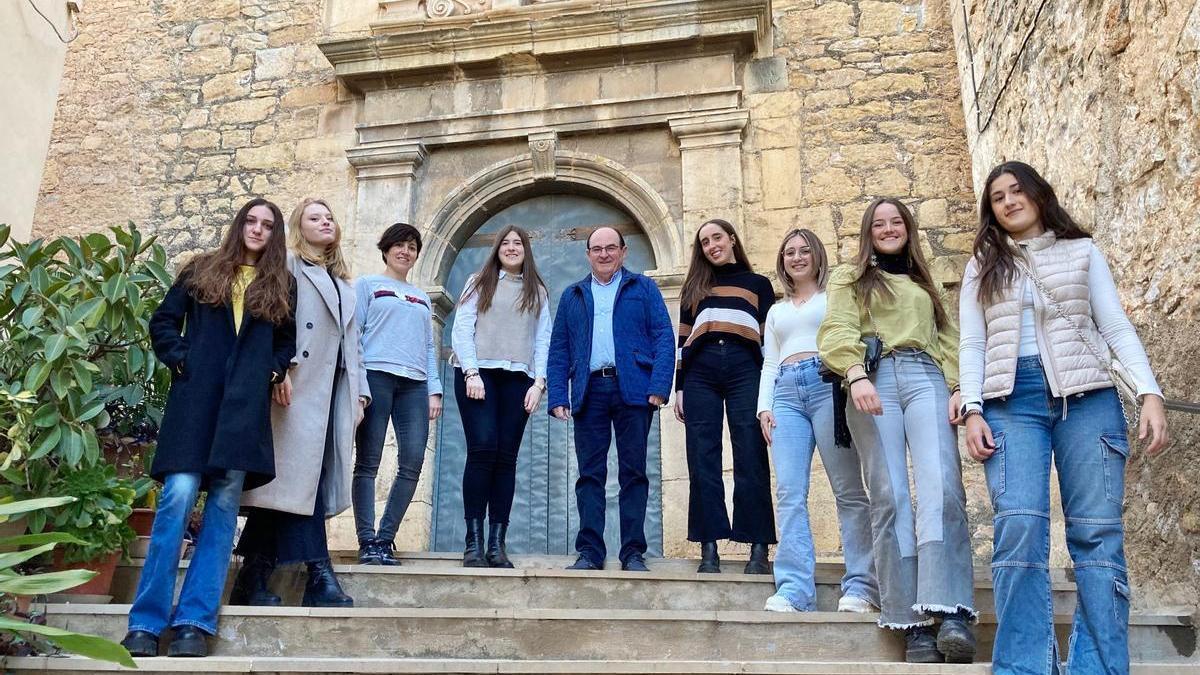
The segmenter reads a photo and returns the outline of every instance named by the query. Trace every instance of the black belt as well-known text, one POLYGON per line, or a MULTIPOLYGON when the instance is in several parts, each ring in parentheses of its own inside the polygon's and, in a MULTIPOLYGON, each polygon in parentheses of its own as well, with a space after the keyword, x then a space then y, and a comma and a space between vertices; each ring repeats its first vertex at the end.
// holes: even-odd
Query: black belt
POLYGON ((607 366, 591 372, 591 376, 596 377, 613 378, 617 376, 616 368, 612 366, 607 366))

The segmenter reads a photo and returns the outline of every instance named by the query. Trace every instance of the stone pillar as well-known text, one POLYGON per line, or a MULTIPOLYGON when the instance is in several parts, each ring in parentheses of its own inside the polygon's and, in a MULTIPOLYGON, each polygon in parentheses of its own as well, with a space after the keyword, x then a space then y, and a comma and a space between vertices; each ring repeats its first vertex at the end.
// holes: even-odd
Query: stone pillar
POLYGON ((749 120, 749 113, 746 109, 692 116, 670 120, 669 125, 680 146, 682 166, 683 220, 682 241, 691 241, 690 232, 706 219, 723 218, 741 227, 743 181, 742 176, 742 133, 749 120))
POLYGON ((383 231, 394 222, 412 222, 417 172, 428 155, 423 143, 413 142, 374 144, 353 148, 347 151, 348 162, 356 169, 357 184, 355 222, 352 239, 355 264, 375 259, 375 244, 383 231))

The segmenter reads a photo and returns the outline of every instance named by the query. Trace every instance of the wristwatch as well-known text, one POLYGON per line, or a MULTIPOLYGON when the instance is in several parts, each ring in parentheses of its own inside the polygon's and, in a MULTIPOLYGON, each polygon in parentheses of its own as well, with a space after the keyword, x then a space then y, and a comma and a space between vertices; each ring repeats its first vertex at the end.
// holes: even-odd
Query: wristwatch
POLYGON ((540 391, 545 392, 547 388, 547 386, 544 381, 540 383, 535 380, 534 384, 535 388, 536 386, 540 391))
POLYGON ((480 375, 478 369, 471 369, 464 372, 464 379, 468 379, 474 377, 479 377, 480 375))

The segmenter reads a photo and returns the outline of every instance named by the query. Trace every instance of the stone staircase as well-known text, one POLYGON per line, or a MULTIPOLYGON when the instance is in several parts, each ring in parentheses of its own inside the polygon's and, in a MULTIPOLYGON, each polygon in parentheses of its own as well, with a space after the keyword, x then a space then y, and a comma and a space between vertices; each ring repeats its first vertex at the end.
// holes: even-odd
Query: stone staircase
MULTIPOLYGON (((515 556, 516 570, 464 569, 455 554, 417 553, 402 556, 403 566, 391 568, 342 565, 337 569, 346 591, 357 599, 354 609, 224 607, 218 641, 213 642, 214 656, 201 660, 139 659, 139 669, 150 672, 357 673, 504 673, 508 674, 741 673, 833 675, 888 673, 984 675, 988 665, 910 665, 902 663, 902 639, 875 627, 876 616, 835 612, 841 568, 837 561, 818 562, 818 612, 776 615, 760 609, 774 589, 770 577, 742 575, 738 561, 726 560, 724 575, 699 575, 692 560, 651 560, 649 574, 626 573, 612 568, 597 573, 562 570, 571 559, 559 556, 515 556)), ((1188 614, 1138 614, 1131 618, 1130 641, 1135 673, 1146 675, 1200 674, 1196 627, 1188 614)), ((119 639, 124 633, 129 605, 51 604, 47 606, 49 624, 119 639)), ((8 673, 69 673, 114 671, 120 668, 80 658, 9 658, 3 666, 8 673)), ((977 630, 982 658, 989 656, 995 627, 989 572, 977 569, 977 604, 985 614, 977 630)), ((1065 570, 1054 571, 1053 588, 1059 635, 1065 645, 1074 604, 1074 586, 1065 570)), ((273 579, 274 590, 289 603, 299 603, 305 576, 301 570, 280 570, 273 579)), ((119 568, 113 591, 117 603, 128 603, 142 562, 119 568)))

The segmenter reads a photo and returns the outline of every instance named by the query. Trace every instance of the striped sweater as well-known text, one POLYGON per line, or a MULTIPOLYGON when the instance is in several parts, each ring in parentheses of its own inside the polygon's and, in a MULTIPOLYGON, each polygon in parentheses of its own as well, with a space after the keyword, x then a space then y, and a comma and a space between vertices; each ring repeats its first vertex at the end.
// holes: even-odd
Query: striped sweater
POLYGON ((770 281, 764 276, 756 274, 743 264, 731 263, 717 268, 713 287, 693 313, 690 307, 681 306, 677 356, 676 391, 683 389, 689 363, 693 355, 708 342, 723 338, 740 340, 754 346, 760 365, 762 360, 763 329, 769 309, 775 303, 775 293, 770 281))

